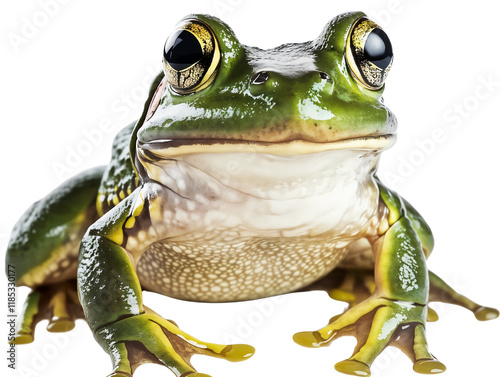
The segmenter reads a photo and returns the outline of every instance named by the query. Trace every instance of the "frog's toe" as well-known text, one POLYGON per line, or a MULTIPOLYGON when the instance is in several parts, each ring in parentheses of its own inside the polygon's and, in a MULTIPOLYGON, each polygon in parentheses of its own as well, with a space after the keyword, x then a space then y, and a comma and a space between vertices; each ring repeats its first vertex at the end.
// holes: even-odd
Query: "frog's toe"
POLYGON ((365 376, 367 377, 371 375, 370 367, 362 362, 355 360, 348 359, 337 363, 334 368, 339 372, 350 375, 361 376, 365 376))
POLYGON ((474 311, 474 314, 477 319, 481 321, 485 321, 494 319, 498 317, 499 317, 499 313, 498 309, 487 307, 482 306, 480 307, 474 311))
MULTIPOLYGON (((334 316, 330 320, 328 325, 316 331, 299 332, 293 336, 293 340, 298 344, 305 347, 314 348, 327 346, 336 339, 344 335, 353 334, 357 321, 362 317, 368 315, 372 315, 378 304, 382 304, 384 300, 375 299, 373 300, 367 300, 352 307, 342 314, 334 316)), ((365 319, 369 322, 369 317, 365 319)))
POLYGON ((428 306, 427 322, 435 322, 439 320, 439 316, 435 310, 429 307, 428 306))
POLYGON ((221 351, 220 355, 224 358, 229 361, 236 362, 243 361, 247 359, 252 356, 255 352, 255 348, 249 345, 243 344, 236 344, 232 345, 228 345, 221 351))
POLYGON ((9 343, 10 344, 18 345, 31 343, 35 340, 34 339, 33 333, 19 331, 15 336, 9 343))
POLYGON ((294 342, 304 347, 310 348, 314 348, 326 346, 334 339, 324 339, 318 331, 307 331, 305 332, 301 332, 294 334, 293 338, 294 342))
POLYGON ((333 299, 350 303, 356 301, 356 295, 352 292, 342 289, 336 288, 328 292, 329 296, 333 299))
POLYGON ((343 314, 339 314, 337 315, 336 315, 330 318, 329 323, 330 324, 334 322, 339 319, 342 315, 343 314))
POLYGON ((414 328, 410 327, 406 332, 402 331, 400 336, 391 343, 400 349, 414 362, 413 369, 416 373, 428 374, 435 374, 444 372, 446 370, 446 366, 429 353, 424 326, 421 324, 417 324, 414 328))
POLYGON ((413 370, 418 373, 425 374, 436 374, 444 372, 446 370, 446 366, 444 364, 437 360, 433 359, 422 359, 416 361, 413 366, 413 370))
POLYGON ((434 273, 429 272, 430 284, 430 292, 429 301, 438 301, 458 305, 463 307, 473 312, 477 320, 483 321, 495 319, 499 316, 499 312, 497 309, 483 306, 473 301, 467 297, 457 292, 434 273))
POLYGON ((351 307, 356 304, 361 302, 371 296, 375 288, 373 273, 373 271, 367 270, 339 270, 340 281, 336 282, 335 286, 328 291, 329 296, 333 299, 349 303, 351 307))
POLYGON ((66 332, 71 330, 74 329, 75 325, 75 321, 68 317, 64 318, 54 316, 49 322, 47 326, 47 331, 52 332, 66 332))

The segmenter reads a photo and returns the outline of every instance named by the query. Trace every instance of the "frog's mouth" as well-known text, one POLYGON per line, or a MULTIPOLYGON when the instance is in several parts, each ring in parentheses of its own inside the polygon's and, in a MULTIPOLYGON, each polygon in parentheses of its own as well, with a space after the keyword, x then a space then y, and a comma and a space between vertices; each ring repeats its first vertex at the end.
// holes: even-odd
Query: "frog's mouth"
POLYGON ((386 134, 353 138, 329 142, 314 142, 302 140, 294 140, 282 142, 268 142, 222 139, 168 139, 145 142, 138 141, 138 145, 139 158, 152 161, 158 161, 164 159, 173 159, 178 156, 201 153, 252 153, 265 154, 279 156, 295 156, 337 150, 356 150, 381 151, 390 148, 396 141, 396 134, 386 134))
POLYGON ((219 140, 165 140, 138 144, 137 162, 141 175, 147 180, 151 180, 169 188, 168 192, 174 192, 185 198, 193 198, 202 191, 206 197, 217 197, 224 196, 225 200, 239 200, 241 194, 249 195, 254 198, 277 201, 304 198, 335 192, 341 193, 346 186, 354 192, 373 186, 372 177, 377 168, 380 152, 394 143, 395 136, 389 135, 382 136, 378 135, 326 143, 317 143, 300 140, 278 143, 247 142, 219 140))

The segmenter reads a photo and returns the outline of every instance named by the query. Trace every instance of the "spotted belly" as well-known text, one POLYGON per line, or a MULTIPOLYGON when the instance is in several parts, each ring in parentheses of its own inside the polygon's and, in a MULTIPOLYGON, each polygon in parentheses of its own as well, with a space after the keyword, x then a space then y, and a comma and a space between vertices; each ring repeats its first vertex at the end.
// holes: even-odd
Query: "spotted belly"
POLYGON ((288 238, 242 238, 231 241, 206 241, 194 240, 178 241, 164 240, 153 244, 143 255, 138 264, 138 275, 143 288, 176 298, 193 301, 216 302, 238 301, 260 298, 294 291, 307 285, 324 276, 338 265, 347 253, 348 242, 338 240, 296 240, 288 238))

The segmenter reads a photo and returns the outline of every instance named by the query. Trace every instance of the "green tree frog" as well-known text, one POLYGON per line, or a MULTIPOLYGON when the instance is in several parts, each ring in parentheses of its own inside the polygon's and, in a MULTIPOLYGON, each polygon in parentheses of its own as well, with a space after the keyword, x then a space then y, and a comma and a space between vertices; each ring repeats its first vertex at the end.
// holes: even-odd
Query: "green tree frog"
POLYGON ((321 347, 344 335, 356 336, 357 344, 351 357, 334 365, 339 372, 368 377, 373 360, 389 345, 399 347, 411 360, 417 373, 440 373, 446 367, 430 353, 425 334, 426 321, 436 320, 437 314, 427 307, 430 300, 458 304, 472 311, 480 321, 498 317, 498 310, 479 305, 458 293, 425 266, 434 244, 432 233, 423 218, 406 200, 379 181, 376 172, 381 152, 394 145, 397 120, 382 100, 384 85, 394 60, 389 36, 362 12, 341 14, 330 21, 317 39, 304 43, 291 43, 267 50, 241 45, 226 23, 206 15, 191 15, 182 20, 165 43, 163 54, 164 70, 154 79, 140 119, 117 134, 109 165, 80 173, 31 206, 13 229, 5 263, 17 267, 17 284, 31 287, 14 343, 32 343, 37 322, 47 318, 49 332, 71 331, 77 318, 86 319, 98 343, 112 358, 111 376, 131 376, 139 365, 150 362, 164 365, 178 377, 203 377, 190 362, 191 355, 200 354, 235 361, 247 360, 255 352, 252 346, 241 344, 223 345, 199 340, 144 305, 141 291, 148 290, 179 299, 204 302, 227 302, 262 298, 302 290, 326 290, 332 298, 348 302, 348 308, 319 330, 294 334, 294 342, 306 347, 321 347))

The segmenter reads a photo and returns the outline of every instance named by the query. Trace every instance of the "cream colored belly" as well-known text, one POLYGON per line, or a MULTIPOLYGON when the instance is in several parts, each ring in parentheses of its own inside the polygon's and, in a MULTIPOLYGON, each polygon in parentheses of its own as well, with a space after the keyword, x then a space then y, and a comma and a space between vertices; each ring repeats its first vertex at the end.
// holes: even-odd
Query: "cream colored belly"
POLYGON ((294 291, 311 283, 328 273, 342 260, 347 251, 347 243, 336 240, 321 240, 317 239, 295 240, 288 238, 249 238, 231 242, 200 242, 195 240, 182 242, 157 242, 143 255, 138 265, 138 274, 143 288, 183 300, 214 302, 248 300, 294 291))
POLYGON ((147 237, 129 238, 127 248, 137 259, 137 272, 143 288, 181 299, 199 301, 229 301, 253 299, 297 290, 324 276, 343 260, 350 242, 376 233, 379 193, 373 175, 379 154, 360 150, 337 150, 296 156, 251 155, 243 153, 187 155, 148 167, 154 181, 144 184, 143 191, 150 203, 149 210, 152 225, 148 235, 157 236, 153 245, 143 245, 147 237), (245 168, 224 175, 228 161, 245 168))

